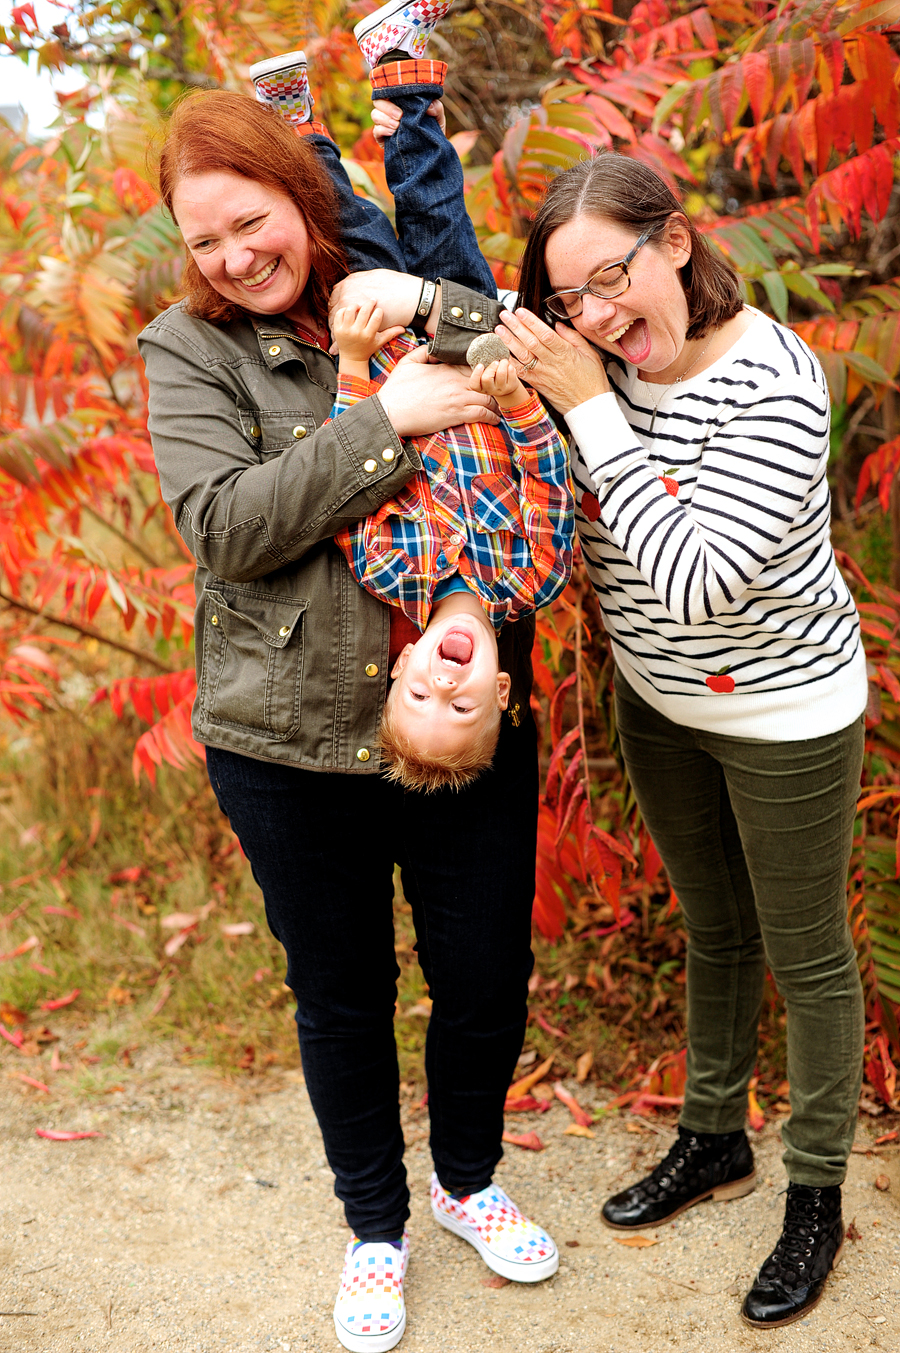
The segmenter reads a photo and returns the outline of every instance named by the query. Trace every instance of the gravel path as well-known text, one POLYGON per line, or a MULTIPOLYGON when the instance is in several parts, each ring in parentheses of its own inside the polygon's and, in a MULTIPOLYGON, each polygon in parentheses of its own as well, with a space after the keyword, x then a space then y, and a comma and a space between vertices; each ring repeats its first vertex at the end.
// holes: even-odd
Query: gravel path
MULTIPOLYGON (((347 1233, 302 1080, 283 1078, 279 1091, 251 1094, 195 1068, 141 1064, 128 1074, 123 1091, 90 1102, 47 1099, 8 1080, 0 1089, 0 1131, 4 1145, 0 1198, 1 1311, 31 1313, 0 1316, 0 1350, 49 1353, 192 1349, 192 1353, 249 1352, 340 1353, 330 1317, 347 1233), (60 1144, 35 1137, 36 1127, 102 1129, 102 1138, 60 1144)), ((700 1206, 648 1236, 659 1243, 642 1249, 624 1247, 596 1219, 603 1198, 656 1160, 671 1134, 618 1119, 598 1126, 595 1140, 562 1135, 570 1116, 559 1104, 537 1120, 516 1116, 514 1131, 536 1127, 548 1148, 540 1154, 509 1147, 497 1179, 557 1240, 563 1258, 558 1276, 538 1286, 485 1287, 488 1272, 472 1249, 431 1221, 427 1190, 430 1167, 425 1114, 407 1113, 408 1166, 412 1191, 412 1259, 406 1286, 409 1321, 403 1353, 531 1353, 653 1353, 700 1348, 706 1353, 764 1350, 804 1353, 869 1348, 900 1351, 900 1153, 854 1154, 845 1195, 845 1220, 853 1219, 860 1238, 849 1243, 819 1307, 802 1323, 764 1335, 743 1328, 738 1315, 741 1296, 779 1231, 784 1183, 777 1126, 768 1126, 754 1140, 761 1183, 753 1195, 736 1203, 700 1206), (888 1174, 890 1191, 875 1191, 874 1178, 888 1174)), ((857 1143, 870 1145, 877 1130, 864 1121, 857 1143)))

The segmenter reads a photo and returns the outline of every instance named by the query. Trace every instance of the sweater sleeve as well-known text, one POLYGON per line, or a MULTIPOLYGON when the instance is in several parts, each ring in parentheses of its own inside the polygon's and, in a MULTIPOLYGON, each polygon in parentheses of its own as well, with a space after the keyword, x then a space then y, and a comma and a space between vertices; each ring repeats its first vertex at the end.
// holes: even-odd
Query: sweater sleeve
POLYGON ((628 422, 614 392, 599 395, 572 410, 566 417, 597 495, 602 524, 677 623, 688 625, 702 623, 732 606, 778 553, 811 491, 826 473, 829 439, 829 403, 823 381, 770 369, 751 401, 716 400, 712 413, 700 403, 694 422, 697 439, 697 480, 689 503, 672 494, 628 422))

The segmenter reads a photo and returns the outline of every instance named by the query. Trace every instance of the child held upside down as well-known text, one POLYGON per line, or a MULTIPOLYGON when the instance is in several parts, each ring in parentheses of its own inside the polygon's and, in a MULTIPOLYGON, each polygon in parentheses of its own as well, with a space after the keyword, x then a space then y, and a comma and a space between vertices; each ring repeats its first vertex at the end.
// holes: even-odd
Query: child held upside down
MULTIPOLYGON (((509 358, 473 368, 470 386, 497 399, 504 425, 469 424, 418 441, 424 468, 381 510, 335 537, 359 583, 400 608, 423 634, 402 648, 391 673, 394 680, 385 706, 381 740, 396 779, 421 789, 466 782, 491 762, 510 688, 509 675, 499 671, 495 627, 533 611, 563 590, 571 569, 572 509, 564 444, 538 398, 524 388, 509 358)), ((339 354, 337 414, 373 392, 415 340, 408 333, 380 332, 382 310, 370 304, 337 311, 331 323, 339 354)))
MULTIPOLYGON (((335 538, 359 584, 405 613, 410 639, 396 656, 381 729, 382 754, 390 776, 411 789, 461 788, 491 764, 510 690, 510 677, 499 670, 496 634, 504 622, 519 619, 553 600, 567 584, 572 562, 573 508, 565 444, 538 397, 523 386, 510 359, 475 365, 471 387, 496 398, 503 422, 462 425, 414 442, 423 466, 392 501, 335 538)), ((423 58, 425 38, 450 4, 426 2, 417 20, 416 4, 388 4, 355 29, 371 72, 373 95, 388 97, 403 113, 398 129, 385 146, 385 175, 395 197, 399 245, 406 269, 428 278, 443 277, 491 292, 494 286, 465 210, 462 173, 456 152, 435 120, 446 66, 423 58), (411 16, 416 21, 411 31, 401 31, 411 16)), ((384 266, 384 218, 374 220, 372 204, 346 195, 345 171, 322 123, 313 123, 305 56, 294 53, 261 63, 252 70, 258 94, 313 139, 342 196, 345 219, 364 212, 366 225, 354 234, 353 270, 384 266), (366 238, 373 240, 372 257, 366 257, 366 238)), ((381 329, 382 311, 371 305, 337 312, 331 323, 340 358, 338 393, 332 417, 374 393, 400 360, 429 360, 413 330, 381 329)), ((435 289, 426 281, 418 314, 427 317, 435 289)))

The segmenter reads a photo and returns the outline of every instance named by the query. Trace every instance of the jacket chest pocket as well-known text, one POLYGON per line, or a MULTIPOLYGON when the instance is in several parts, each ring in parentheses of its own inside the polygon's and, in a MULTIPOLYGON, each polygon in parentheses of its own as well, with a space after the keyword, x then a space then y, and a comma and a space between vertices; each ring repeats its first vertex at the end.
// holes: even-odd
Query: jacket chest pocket
POLYGON ((287 740, 299 729, 304 638, 302 616, 307 604, 305 599, 285 598, 251 588, 221 584, 205 589, 206 607, 204 633, 203 685, 199 696, 203 721, 263 733, 273 740, 287 740))
POLYGON ((261 409, 240 409, 239 413, 243 431, 254 445, 262 461, 282 453, 290 447, 307 439, 316 429, 317 424, 311 410, 273 411, 261 409))

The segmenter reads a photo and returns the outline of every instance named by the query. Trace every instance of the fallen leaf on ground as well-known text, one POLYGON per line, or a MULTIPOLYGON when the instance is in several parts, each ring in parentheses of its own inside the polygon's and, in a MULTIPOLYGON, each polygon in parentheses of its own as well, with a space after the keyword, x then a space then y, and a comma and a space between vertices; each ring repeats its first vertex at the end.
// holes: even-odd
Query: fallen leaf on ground
POLYGON ((889 1142, 897 1141, 900 1134, 896 1129, 886 1133, 875 1139, 875 1145, 882 1145, 889 1142))
POLYGON ((569 1135, 587 1138, 595 1138, 595 1133, 592 1129, 585 1125, 580 1123, 571 1123, 564 1131, 563 1135, 569 1135))
POLYGON ((12 1033, 8 1032, 0 1025, 0 1036, 14 1046, 21 1050, 24 1040, 22 1032, 19 1029, 12 1033))
POLYGON ((143 866, 131 866, 112 873, 107 878, 107 882, 113 884, 127 882, 136 882, 144 874, 145 870, 143 866))
POLYGON ((113 914, 113 920, 118 924, 132 933, 144 938, 145 932, 144 928, 138 924, 127 919, 117 914, 113 914))
POLYGON ((526 1095, 516 1099, 507 1098, 504 1105, 504 1112, 547 1112, 551 1106, 549 1100, 536 1098, 532 1095, 526 1095))
POLYGON ((516 1099, 524 1096, 540 1081, 545 1077, 552 1067, 554 1058, 552 1054, 534 1070, 510 1085, 507 1094, 507 1099, 516 1099))
POLYGON ((491 1276, 481 1280, 481 1285, 487 1288, 496 1289, 502 1288, 509 1284, 511 1280, 498 1274, 492 1274, 491 1276))
POLYGON ((525 1134, 517 1135, 504 1131, 502 1137, 503 1141, 521 1148, 537 1151, 545 1150, 545 1146, 535 1131, 531 1131, 525 1134))
POLYGON ((16 948, 0 955, 0 962, 5 961, 20 956, 32 949, 39 947, 40 942, 36 936, 32 935, 25 941, 16 948))
POLYGON ((535 1017, 538 1024, 546 1032, 557 1038, 563 1039, 567 1036, 564 1030, 551 1025, 539 1011, 535 1017))
POLYGON ((658 1240, 643 1236, 635 1235, 636 1236, 614 1237, 616 1243, 629 1247, 636 1248, 645 1248, 653 1246, 659 1243, 658 1240))
POLYGON ((577 1059, 576 1066, 576 1080, 578 1084, 583 1084, 586 1080, 592 1066, 594 1056, 593 1052, 589 1050, 584 1053, 577 1059))
POLYGON ((160 924, 162 928, 175 929, 180 929, 192 927, 196 924, 198 918, 195 913, 178 913, 176 912, 160 918, 160 924))
POLYGON ((186 926, 176 935, 165 944, 164 951, 167 957, 172 957, 177 951, 186 941, 189 936, 197 927, 198 922, 194 921, 191 925, 186 926))
POLYGON ((553 1088, 556 1096, 568 1109, 576 1124, 585 1127, 589 1127, 593 1121, 593 1117, 582 1108, 572 1094, 564 1089, 560 1083, 556 1082, 553 1088))
POLYGON ((846 1228, 846 1239, 854 1242, 861 1239, 861 1234, 855 1224, 855 1217, 846 1228))
POLYGON ((51 1070, 55 1072, 65 1069, 71 1069, 71 1065, 61 1061, 58 1048, 54 1048, 51 1057, 51 1070))
POLYGON ((15 1024, 23 1024, 27 1022, 28 1018, 27 1013, 23 1011, 8 1001, 3 1001, 0 1005, 0 1020, 11 1028, 15 1024))
POLYGON ((45 1093, 50 1094, 50 1087, 44 1083, 23 1073, 14 1071, 8 1074, 22 1081, 31 1087, 45 1093))
POLYGON ((580 1247, 580 1242, 577 1240, 570 1240, 565 1242, 566 1247, 571 1248, 575 1248, 580 1247))
POLYGON ((748 1089, 748 1109, 747 1114, 750 1125, 756 1131, 760 1131, 765 1125, 765 1116, 760 1106, 754 1089, 748 1089))
POLYGON ((246 1045, 244 1051, 243 1055, 240 1059, 237 1064, 240 1069, 247 1070, 252 1069, 255 1059, 255 1049, 253 1045, 246 1045))
POLYGON ((222 924, 220 928, 222 933, 227 936, 234 936, 249 935, 254 932, 255 926, 252 921, 243 921, 241 922, 222 924))
POLYGON ((105 1134, 99 1131, 67 1131, 36 1129, 36 1135, 47 1140, 58 1141, 70 1141, 104 1136, 105 1134))
POLYGON ((76 920, 81 920, 82 916, 80 912, 73 908, 53 905, 47 905, 42 908, 44 914, 57 915, 76 920))
POLYGON ((149 1012, 149 1017, 152 1018, 158 1015, 161 1011, 171 993, 172 988, 170 983, 165 983, 161 988, 157 998, 149 1012))
POLYGON ((52 1011, 60 1009, 73 1003, 81 993, 81 989, 74 989, 66 995, 62 997, 42 1002, 40 1006, 42 1010, 52 1011))

